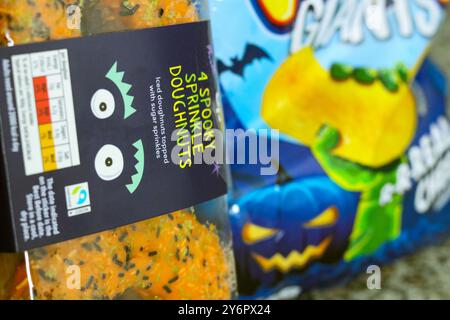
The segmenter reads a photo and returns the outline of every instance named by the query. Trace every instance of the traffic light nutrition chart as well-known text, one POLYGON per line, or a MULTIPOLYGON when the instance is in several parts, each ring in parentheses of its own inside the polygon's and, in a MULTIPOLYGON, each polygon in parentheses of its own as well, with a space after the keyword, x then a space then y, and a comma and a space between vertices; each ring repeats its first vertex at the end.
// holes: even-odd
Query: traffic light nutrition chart
POLYGON ((25 171, 27 176, 75 166, 80 164, 71 81, 68 54, 67 49, 17 55, 11 57, 16 101, 25 171))

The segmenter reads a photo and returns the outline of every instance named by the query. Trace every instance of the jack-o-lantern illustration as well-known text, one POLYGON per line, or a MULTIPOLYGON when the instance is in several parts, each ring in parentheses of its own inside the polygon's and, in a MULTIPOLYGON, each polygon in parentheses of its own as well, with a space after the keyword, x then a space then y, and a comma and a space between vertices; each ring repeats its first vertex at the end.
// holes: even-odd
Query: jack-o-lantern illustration
POLYGON ((326 177, 311 177, 281 185, 276 185, 254 191, 241 198, 231 209, 231 217, 234 233, 233 237, 238 270, 239 290, 244 294, 252 294, 258 285, 271 286, 282 280, 287 274, 303 272, 312 262, 334 263, 340 259, 347 247, 349 236, 351 232, 359 195, 355 193, 351 193, 343 190, 326 177))

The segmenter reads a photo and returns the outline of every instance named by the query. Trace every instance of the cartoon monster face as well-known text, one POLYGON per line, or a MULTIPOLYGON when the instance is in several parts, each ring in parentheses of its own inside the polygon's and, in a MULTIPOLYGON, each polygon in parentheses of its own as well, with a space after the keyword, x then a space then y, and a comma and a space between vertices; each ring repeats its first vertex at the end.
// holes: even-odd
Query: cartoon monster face
POLYGON ((238 262, 238 274, 241 291, 245 294, 250 293, 253 288, 262 283, 269 287, 290 274, 303 272, 313 262, 331 263, 340 259, 347 246, 351 230, 359 196, 342 190, 328 178, 316 176, 307 178, 281 186, 273 186, 253 192, 243 197, 231 210, 231 217, 234 234, 235 255, 238 262))
MULTIPOLYGON (((94 164, 96 172, 99 178, 105 181, 112 181, 120 177, 124 169, 124 157, 120 148, 112 144, 105 144, 100 148, 95 157, 94 164)), ((123 119, 125 121, 135 113, 136 109, 132 105, 135 98, 128 94, 132 88, 130 84, 123 82, 124 72, 119 72, 117 68, 117 61, 106 74, 106 78, 110 80, 119 94, 123 107, 123 119)), ((92 97, 90 105, 93 116, 101 121, 105 121, 119 111, 116 108, 116 101, 114 96, 109 90, 103 89, 99 89, 92 97)), ((135 192, 142 180, 144 169, 144 149, 142 139, 139 139, 132 145, 137 151, 134 156, 136 161, 135 168, 137 172, 130 177, 131 182, 125 186, 131 194, 135 192)))

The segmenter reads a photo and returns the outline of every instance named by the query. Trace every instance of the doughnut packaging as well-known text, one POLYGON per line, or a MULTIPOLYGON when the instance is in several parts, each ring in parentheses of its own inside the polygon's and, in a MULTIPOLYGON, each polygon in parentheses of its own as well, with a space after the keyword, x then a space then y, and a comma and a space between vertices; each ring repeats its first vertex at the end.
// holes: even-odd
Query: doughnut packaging
POLYGON ((217 98, 216 74, 211 41, 207 0, 86 0, 72 1, 50 0, 1 0, 0 7, 1 102, 8 110, 1 114, 2 146, 4 156, 1 163, 2 176, 1 251, 25 252, 18 254, 0 254, 0 299, 229 299, 235 296, 236 287, 230 228, 225 195, 227 191, 225 166, 215 163, 194 164, 194 157, 222 148, 213 131, 223 129, 221 103, 217 98), (175 157, 170 152, 178 147, 175 157))

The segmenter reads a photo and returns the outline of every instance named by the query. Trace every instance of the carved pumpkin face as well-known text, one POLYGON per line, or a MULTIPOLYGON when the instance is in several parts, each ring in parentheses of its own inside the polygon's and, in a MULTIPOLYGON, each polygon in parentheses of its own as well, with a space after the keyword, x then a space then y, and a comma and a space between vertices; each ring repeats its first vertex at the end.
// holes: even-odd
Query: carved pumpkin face
POLYGON ((255 287, 262 284, 268 286, 275 284, 289 274, 302 272, 313 262, 331 263, 340 259, 346 249, 353 222, 359 196, 341 189, 326 177, 311 177, 279 186, 272 186, 256 191, 245 196, 231 209, 231 218, 234 234, 234 242, 240 290, 244 294, 251 294, 255 287))

